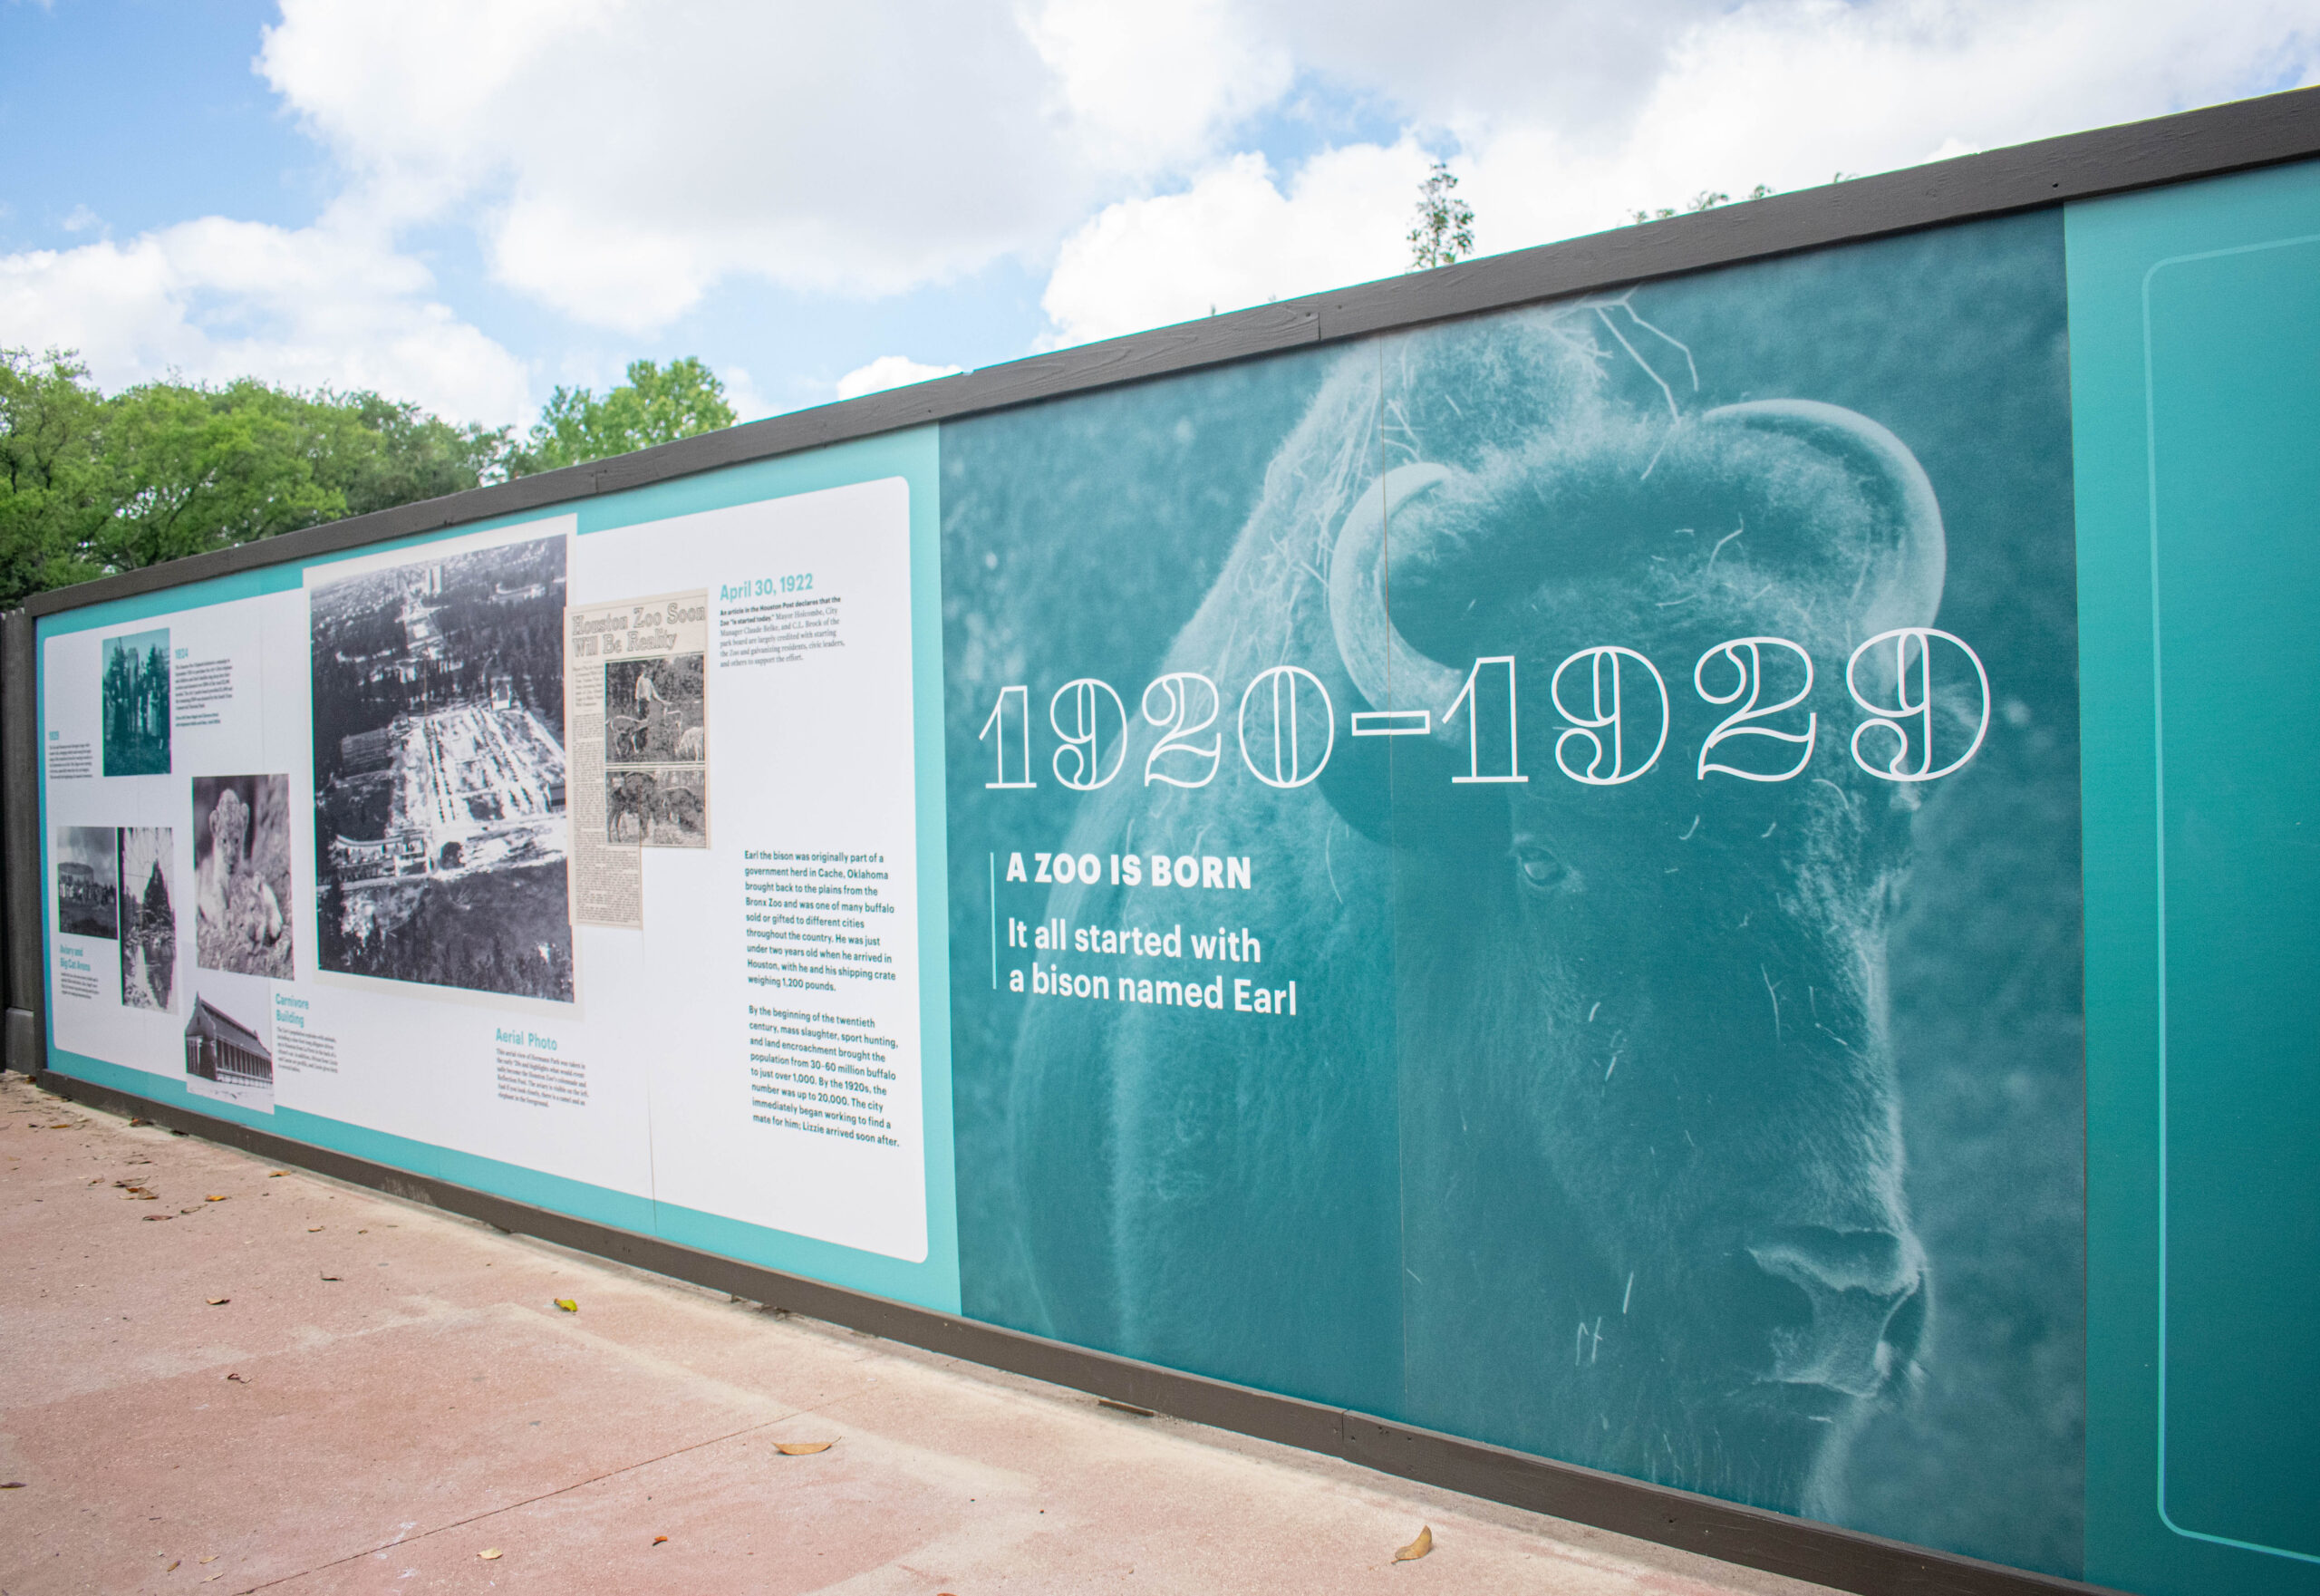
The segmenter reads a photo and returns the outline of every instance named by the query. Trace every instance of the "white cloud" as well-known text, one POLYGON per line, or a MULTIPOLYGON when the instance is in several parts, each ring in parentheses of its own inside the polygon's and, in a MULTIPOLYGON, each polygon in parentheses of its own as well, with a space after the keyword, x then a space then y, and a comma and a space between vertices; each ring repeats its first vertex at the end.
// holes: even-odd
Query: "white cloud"
POLYGON ((70 234, 78 234, 92 227, 102 227, 102 220, 86 204, 76 204, 60 224, 62 229, 70 234))
POLYGON ((899 355, 884 355, 840 377, 835 385, 836 396, 840 401, 961 372, 962 368, 953 365, 929 365, 899 355))
POLYGON ((1261 36, 1253 18, 1236 10, 1230 0, 1176 0, 1166 5, 1120 5, 1116 0, 1049 0, 1022 19, 1025 31, 1050 72, 1078 143, 1103 146, 1108 167, 1138 174, 1207 155, 1213 134, 1275 102, 1294 82, 1295 63, 1285 48, 1261 36))
POLYGON ((1840 0, 1759 0, 1684 29, 1669 41, 1663 65, 1615 138, 1578 127, 1502 118, 1471 140, 1467 192, 1481 217, 1484 247, 1499 250, 1603 228, 1638 207, 1680 206, 1703 189, 1739 195, 1759 181, 1784 190, 1827 181, 1834 171, 1870 172, 2166 112, 2250 92, 2285 68, 2309 77, 2320 63, 2320 9, 2310 0, 2256 0, 2224 11, 2176 0, 2047 0, 2032 5, 1988 0, 1893 0, 1850 6, 1840 0))
POLYGON ((1393 274, 1407 265, 1406 211, 1431 159, 1407 140, 1389 149, 1365 144, 1327 150, 1307 161, 1283 190, 1262 156, 1243 153, 1203 176, 1183 193, 1112 204, 1064 243, 1042 302, 1062 343, 1084 342, 1393 274))
POLYGON ((723 387, 725 399, 735 413, 737 421, 744 422, 763 418, 784 407, 778 406, 766 397, 749 369, 737 365, 715 367, 716 373, 723 387))
MULTIPOLYGON (((1050 344, 1116 334, 1397 272, 1427 151, 1447 153, 1490 251, 1605 228, 1635 206, 1679 205, 1702 189, 1785 188, 2222 100, 2316 75, 2320 0, 1623 0, 1616 7, 1573 0, 1187 0, 1133 6, 1108 0, 860 0, 844 7, 791 0, 285 0, 256 66, 341 166, 343 188, 312 228, 285 229, 207 218, 113 244, 83 211, 68 219, 75 247, 0 257, 0 342, 80 344, 110 384, 165 372, 373 384, 460 416, 519 420, 527 406, 522 364, 447 305, 398 237, 470 229, 498 285, 629 344, 697 312, 719 285, 760 284, 856 300, 936 288, 1004 258, 1053 269, 1043 296, 1050 344), (1292 162, 1261 153, 1319 136, 1320 148, 1292 162), (1324 135, 1358 116, 1372 142, 1324 135)), ((574 376, 603 357, 592 334, 540 353, 538 370, 574 376)), ((803 387, 794 372, 733 384, 746 412, 803 387)))
POLYGON ((723 279, 752 276, 803 291, 878 296, 948 280, 1009 254, 1042 250, 1096 204, 1206 150, 1213 130, 1278 94, 1288 65, 1242 35, 1226 0, 1132 10, 1058 0, 1018 15, 1007 0, 858 0, 849 6, 705 0, 679 8, 632 0, 416 0, 392 8, 285 0, 282 22, 268 32, 258 68, 353 175, 349 212, 391 225, 457 215, 480 227, 498 280, 578 319, 635 334, 668 324, 723 279))
POLYGON ((1407 124, 1399 142, 1328 148, 1282 179, 1256 154, 1232 156, 1177 192, 1112 203, 1065 240, 1044 299, 1057 342, 1075 343, 1399 271, 1426 158, 1412 140, 1422 128, 1447 145, 1485 253, 1603 230, 1639 207, 1679 207, 1704 189, 1741 196, 1758 182, 1787 189, 1966 152, 2209 103, 2320 73, 2320 0, 2247 0, 2226 12, 2190 0, 1755 0, 1733 7, 1679 0, 1580 9, 1479 0, 1452 20, 1390 0, 1249 0, 1270 41, 1357 88, 1390 97, 1407 124))
POLYGON ((302 387, 372 388, 451 418, 497 423, 517 420, 528 406, 527 372, 516 356, 428 295, 432 281, 420 262, 325 228, 290 229, 208 217, 144 235, 126 244, 101 241, 65 250, 34 250, 0 256, 0 345, 76 349, 106 392, 170 376, 220 382, 248 375, 302 387))

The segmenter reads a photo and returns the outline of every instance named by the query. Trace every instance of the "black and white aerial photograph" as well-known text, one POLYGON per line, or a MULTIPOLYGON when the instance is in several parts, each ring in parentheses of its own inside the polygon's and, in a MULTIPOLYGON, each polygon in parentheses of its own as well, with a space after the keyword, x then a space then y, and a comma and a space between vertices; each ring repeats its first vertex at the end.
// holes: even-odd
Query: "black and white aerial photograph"
POLYGON ((107 777, 165 774, 170 771, 170 634, 166 627, 105 639, 101 681, 103 772, 107 777))
POLYGON ((62 827, 55 828, 53 852, 56 895, 56 924, 59 934, 114 940, 118 933, 117 837, 113 827, 62 827))
POLYGON ((458 553, 440 552, 315 584, 310 594, 319 969, 341 973, 564 1001, 573 1000, 572 938, 567 910, 566 770, 562 649, 566 542, 559 536, 458 553))
POLYGON ((197 778, 192 780, 197 920, 196 962, 200 968, 289 980, 294 976, 293 939, 285 907, 291 898, 288 778, 285 774, 197 778))
POLYGON ((119 944, 122 1001, 124 1006, 167 1012, 176 1012, 177 946, 174 833, 169 827, 124 827, 118 830, 117 871, 121 927, 119 944))

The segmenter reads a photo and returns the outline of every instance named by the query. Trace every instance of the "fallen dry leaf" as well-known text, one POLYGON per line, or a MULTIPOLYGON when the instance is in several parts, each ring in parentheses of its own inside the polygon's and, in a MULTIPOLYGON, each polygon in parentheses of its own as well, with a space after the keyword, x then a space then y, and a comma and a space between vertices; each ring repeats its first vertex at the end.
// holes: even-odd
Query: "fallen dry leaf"
POLYGON ((227 1195, 208 1195, 205 1198, 206 1202, 215 1203, 228 1200, 227 1195))
POLYGON ((72 1128, 70 1122, 49 1125, 46 1128, 56 1129, 72 1128))
POLYGON ((488 1549, 478 1553, 478 1559, 488 1561, 500 1559, 502 1555, 500 1549, 488 1549))
POLYGON ((206 1577, 199 1582, 213 1582, 222 1577, 222 1571, 218 1573, 215 1573, 206 1577))
POLYGON ((564 1311, 575 1313, 578 1312, 578 1305, 575 1300, 564 1298, 554 1299, 555 1305, 564 1311))
POLYGON ((288 1171, 281 1170, 268 1172, 268 1178, 279 1178, 285 1176, 288 1171))
POLYGON ((0 1482, 0 1490, 14 1490, 26 1488, 25 1483, 19 1481, 11 1481, 9 1482, 0 1482))
POLYGON ((198 1561, 203 1565, 214 1562, 218 1560, 217 1554, 201 1558, 198 1561))
POLYGON ((1434 1542, 1429 1526, 1425 1526, 1412 1542, 1397 1551, 1392 1561, 1397 1562, 1420 1559, 1427 1555, 1433 1549, 1434 1542))
POLYGON ((319 1225, 307 1227, 308 1233, 314 1233, 321 1232, 324 1227, 319 1225))
POLYGON ((172 1560, 165 1569, 164 1573, 173 1572, 181 1565, 181 1560, 172 1560))
POLYGON ((654 1536, 652 1544, 656 1545, 666 1543, 669 1539, 666 1534, 654 1536))
POLYGON ((828 1449, 835 1443, 827 1441, 817 1442, 777 1443, 777 1450, 786 1456, 803 1456, 817 1454, 828 1449))
POLYGON ((229 1302, 231 1299, 225 1297, 216 1297, 204 1300, 209 1305, 224 1305, 229 1302))
POLYGON ((225 1380, 237 1383, 249 1383, 246 1379, 237 1372, 230 1372, 224 1377, 225 1380))
POLYGON ((146 1222, 172 1220, 177 1215, 165 1214, 156 1214, 140 1216, 146 1222))
POLYGON ((132 1117, 127 1122, 130 1127, 138 1127, 149 1126, 152 1123, 150 1119, 142 1117, 132 1117))

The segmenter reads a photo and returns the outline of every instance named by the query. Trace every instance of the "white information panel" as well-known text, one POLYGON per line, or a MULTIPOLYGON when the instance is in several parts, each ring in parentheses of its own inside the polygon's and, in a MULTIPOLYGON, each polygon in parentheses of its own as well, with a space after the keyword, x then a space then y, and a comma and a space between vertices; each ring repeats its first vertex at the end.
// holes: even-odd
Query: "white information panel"
POLYGON ((73 1053, 183 1080, 189 1091, 266 1114, 283 1108, 901 1261, 928 1256, 917 928, 908 485, 898 477, 580 536, 571 515, 307 567, 303 587, 49 637, 43 654, 54 1041, 73 1053))

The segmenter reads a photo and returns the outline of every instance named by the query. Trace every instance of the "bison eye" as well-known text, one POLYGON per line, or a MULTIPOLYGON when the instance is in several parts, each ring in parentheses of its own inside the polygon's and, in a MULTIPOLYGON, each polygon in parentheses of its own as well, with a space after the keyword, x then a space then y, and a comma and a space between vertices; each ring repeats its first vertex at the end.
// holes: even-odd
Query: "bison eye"
POLYGON ((1525 883, 1536 890, 1548 891, 1564 884, 1571 875, 1569 868, 1551 852, 1536 845, 1518 845, 1515 850, 1515 858, 1525 883))

